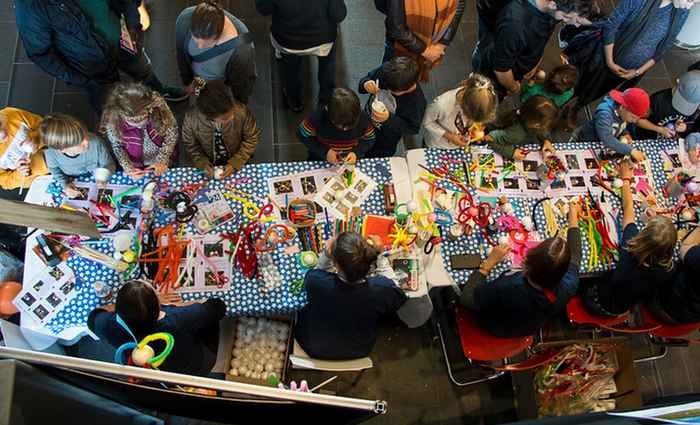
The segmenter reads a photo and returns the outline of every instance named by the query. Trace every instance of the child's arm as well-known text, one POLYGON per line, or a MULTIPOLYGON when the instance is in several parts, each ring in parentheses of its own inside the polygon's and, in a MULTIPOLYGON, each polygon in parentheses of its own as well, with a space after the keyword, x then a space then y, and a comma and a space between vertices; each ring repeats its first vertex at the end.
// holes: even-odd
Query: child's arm
POLYGON ((472 272, 464 288, 460 297, 460 303, 465 307, 472 310, 488 310, 492 308, 497 308, 501 302, 497 289, 495 285, 486 286, 486 278, 492 269, 502 261, 511 250, 510 246, 504 244, 494 247, 487 259, 483 262, 478 271, 472 272))
POLYGON ((488 146, 501 156, 508 159, 513 159, 517 149, 516 145, 521 144, 523 141, 513 129, 513 126, 507 128, 494 130, 484 137, 488 144, 488 146))
POLYGON ((243 125, 242 134, 242 139, 238 151, 234 153, 228 162, 233 168, 236 171, 240 170, 248 161, 254 153, 260 137, 260 132, 255 119, 250 110, 246 107, 246 117, 243 125))
POLYGON ((565 307, 568 302, 578 291, 580 279, 579 278, 579 273, 581 258, 581 235, 578 222, 580 207, 576 201, 569 204, 567 243, 571 255, 568 269, 557 288, 556 293, 556 301, 559 306, 565 307))
POLYGON ((49 171, 52 175, 54 180, 59 184, 62 189, 69 185, 72 180, 72 178, 65 174, 62 170, 59 163, 56 160, 55 154, 61 155, 61 152, 54 152, 48 153, 47 151, 48 155, 45 155, 46 164, 49 171))
POLYGON ((630 224, 636 223, 636 219, 631 188, 631 183, 633 176, 632 165, 627 161, 623 161, 620 166, 620 176, 623 180, 622 193, 623 223, 623 229, 627 227, 630 224))
POLYGON ((440 104, 440 96, 431 102, 428 106, 423 117, 422 125, 426 132, 430 134, 433 139, 437 140, 441 138, 452 141, 450 138, 452 134, 439 123, 439 121, 443 115, 443 111, 440 104))
POLYGON ((109 169, 110 173, 114 173, 116 169, 115 163, 109 150, 105 145, 101 137, 95 134, 89 143, 96 143, 96 147, 97 161, 98 167, 109 169))
POLYGON ((300 123, 297 130, 297 135, 301 143, 305 145, 312 157, 314 157, 326 159, 330 149, 326 146, 318 141, 315 127, 311 120, 311 117, 308 117, 300 123))
POLYGON ((365 86, 366 83, 372 81, 377 81, 380 73, 382 69, 382 66, 379 67, 372 70, 364 77, 360 81, 358 87, 358 92, 362 94, 375 94, 368 91, 365 86))
POLYGON ((598 109, 595 114, 594 121, 595 129, 597 137, 603 144, 606 147, 613 150, 618 153, 626 155, 630 155, 633 149, 632 146, 621 142, 614 136, 613 131, 614 117, 612 108, 606 108, 604 109, 598 109))
POLYGON ((354 150, 356 154, 358 159, 364 158, 366 154, 373 146, 376 140, 376 135, 375 130, 372 124, 370 123, 363 134, 354 150))
POLYGON ((658 133, 664 138, 668 139, 673 137, 674 133, 671 129, 664 127, 656 125, 647 119, 645 118, 641 118, 636 122, 636 127, 637 127, 658 133))

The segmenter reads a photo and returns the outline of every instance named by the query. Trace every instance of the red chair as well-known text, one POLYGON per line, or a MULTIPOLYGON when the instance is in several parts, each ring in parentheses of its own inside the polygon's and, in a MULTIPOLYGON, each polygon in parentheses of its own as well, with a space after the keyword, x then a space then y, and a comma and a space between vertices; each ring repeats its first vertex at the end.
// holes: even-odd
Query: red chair
POLYGON ((662 351, 658 354, 654 354, 650 356, 633 360, 638 363, 664 358, 668 352, 668 346, 686 346, 690 344, 700 344, 700 339, 682 338, 687 334, 700 329, 700 323, 695 323, 675 325, 665 323, 657 317, 654 314, 647 306, 641 304, 640 309, 641 319, 645 325, 654 328, 649 332, 652 343, 662 346, 662 351))
POLYGON ((570 321, 575 324, 582 324, 589 325, 612 332, 627 334, 641 334, 648 333, 658 328, 658 325, 652 324, 648 324, 638 327, 632 327, 628 326, 622 327, 617 326, 628 321, 631 315, 629 311, 615 317, 601 316, 590 312, 586 309, 580 296, 577 295, 572 298, 567 305, 567 315, 570 321))
POLYGON ((506 362, 508 358, 521 353, 533 345, 534 336, 511 338, 503 338, 492 336, 479 327, 467 311, 460 306, 455 306, 455 315, 459 336, 463 352, 468 361, 485 362, 481 365, 497 371, 485 377, 465 382, 457 381, 454 376, 447 353, 443 333, 438 320, 437 326, 449 378, 456 386, 466 386, 488 381, 501 376, 507 371, 514 370, 524 370, 537 367, 547 361, 550 357, 539 356, 535 359, 529 359, 515 365, 497 366, 488 363, 493 362, 506 362))

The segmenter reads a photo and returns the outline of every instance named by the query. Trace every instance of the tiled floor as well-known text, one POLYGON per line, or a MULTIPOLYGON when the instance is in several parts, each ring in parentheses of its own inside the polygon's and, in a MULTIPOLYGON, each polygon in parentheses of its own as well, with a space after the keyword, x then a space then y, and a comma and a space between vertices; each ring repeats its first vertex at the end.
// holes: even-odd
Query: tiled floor
MULTIPOLYGON (((451 385, 446 376, 440 348, 431 325, 411 330, 394 321, 384 324, 373 358, 376 366, 363 374, 352 387, 353 376, 344 376, 326 388, 341 394, 388 401, 390 414, 373 419, 371 423, 432 424, 464 423, 477 424, 500 423, 515 419, 510 380, 506 378, 464 389, 451 385)), ((81 91, 49 77, 28 60, 18 39, 11 0, 1 0, 0 5, 0 106, 9 105, 25 108, 40 114, 56 111, 67 112, 78 116, 94 127, 96 120, 81 91)), ((301 118, 282 107, 279 81, 269 42, 269 21, 255 13, 253 0, 226 0, 220 2, 244 21, 255 35, 259 76, 250 106, 263 132, 263 137, 255 156, 256 161, 291 161, 305 159, 305 151, 294 135, 294 129, 301 118)), ((383 18, 374 8, 372 0, 348 0, 349 16, 341 26, 338 50, 338 84, 355 88, 360 77, 379 63, 383 49, 383 18)), ((672 348, 666 359, 637 366, 639 382, 645 401, 659 396, 700 390, 700 364, 692 359, 700 353, 700 346, 672 348)), ((146 37, 146 45, 158 75, 168 84, 180 84, 174 54, 174 22, 181 9, 197 2, 186 0, 148 0, 153 24, 146 37)), ((470 57, 476 35, 474 2, 470 1, 468 10, 443 63, 424 87, 428 99, 456 85, 470 73, 470 57)), ((698 60, 698 55, 683 51, 673 51, 644 78, 640 85, 652 92, 669 86, 688 65, 698 60)), ((559 57, 554 37, 547 50, 544 66, 550 69, 559 57)), ((307 63, 306 68, 309 83, 307 109, 315 104, 311 96, 316 90, 312 68, 307 63)), ((294 372, 296 378, 306 377, 314 384, 321 382, 326 374, 294 372)), ((640 357, 647 348, 641 338, 638 342, 640 357)), ((174 108, 181 117, 184 107, 180 105, 174 108)), ((407 146, 411 147, 421 139, 417 138, 407 146)))

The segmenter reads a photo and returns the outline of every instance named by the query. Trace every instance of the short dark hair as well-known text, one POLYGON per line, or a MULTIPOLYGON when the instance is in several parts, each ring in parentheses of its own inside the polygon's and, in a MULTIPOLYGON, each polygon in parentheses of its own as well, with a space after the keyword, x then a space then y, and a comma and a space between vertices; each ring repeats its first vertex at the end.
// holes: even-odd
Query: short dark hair
POLYGON ((575 12, 580 16, 590 19, 599 16, 601 12, 600 6, 597 0, 554 0, 557 10, 567 13, 575 12))
POLYGON ((552 289, 559 285, 561 280, 567 272, 571 258, 571 250, 566 241, 560 237, 552 237, 542 242, 538 245, 527 252, 524 262, 524 275, 533 283, 543 288, 552 289))
POLYGON ((384 64, 381 71, 382 81, 389 91, 399 92, 408 90, 418 82, 420 74, 417 62, 412 58, 405 56, 396 56, 388 62, 384 64))
POLYGON ((355 92, 346 88, 336 88, 333 92, 327 107, 328 117, 331 122, 336 128, 346 130, 354 128, 359 121, 361 113, 361 107, 359 98, 355 92))
POLYGON ((222 80, 214 80, 206 83, 200 92, 196 99, 196 105, 199 111, 211 120, 215 119, 230 112, 235 104, 235 99, 230 88, 222 80))
POLYGON ((577 68, 572 65, 566 64, 555 67, 549 74, 548 74, 543 84, 544 89, 552 93, 558 94, 562 94, 575 87, 578 77, 578 73, 577 68))
POLYGON ((145 335, 151 333, 156 327, 160 311, 160 303, 154 288, 148 282, 137 279, 128 282, 118 290, 115 311, 125 322, 134 334, 139 335, 145 335))
POLYGON ((372 265, 376 260, 379 254, 379 250, 368 243, 359 233, 353 232, 345 232, 337 236, 332 251, 332 256, 337 266, 349 283, 358 283, 364 280, 369 272, 372 265))
POLYGON ((225 15, 223 9, 215 1, 207 0, 197 5, 192 15, 191 26, 190 30, 193 37, 205 40, 210 40, 219 37, 223 32, 225 20, 225 15))

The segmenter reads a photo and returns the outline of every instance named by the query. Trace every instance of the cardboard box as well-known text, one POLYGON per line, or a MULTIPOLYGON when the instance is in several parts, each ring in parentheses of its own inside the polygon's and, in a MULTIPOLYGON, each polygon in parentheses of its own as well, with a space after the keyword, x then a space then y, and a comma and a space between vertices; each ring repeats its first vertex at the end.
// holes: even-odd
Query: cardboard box
MULTIPOLYGON (((282 371, 279 377, 280 381, 284 382, 286 378, 286 374, 289 362, 289 356, 293 348, 293 340, 294 316, 260 316, 263 318, 275 321, 284 322, 290 326, 283 363, 282 371)), ((233 348, 239 336, 235 335, 228 347, 225 365, 225 380, 229 381, 259 385, 267 385, 266 379, 261 379, 261 380, 249 378, 242 376, 234 376, 229 374, 228 372, 231 368, 230 364, 233 357, 233 348)), ((237 332, 238 317, 233 324, 233 332, 237 332)))
MULTIPOLYGON (((618 393, 609 396, 615 398, 616 404, 615 410, 633 409, 642 406, 641 395, 637 382, 634 367, 634 360, 628 339, 623 337, 615 337, 592 340, 570 340, 539 344, 537 348, 563 347, 573 344, 614 344, 619 369, 614 378, 618 393)), ((512 379, 514 388, 518 420, 538 418, 538 407, 533 380, 537 369, 512 373, 512 379)))

